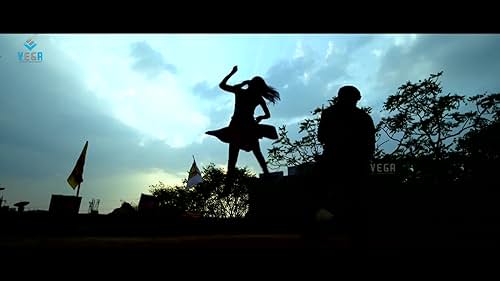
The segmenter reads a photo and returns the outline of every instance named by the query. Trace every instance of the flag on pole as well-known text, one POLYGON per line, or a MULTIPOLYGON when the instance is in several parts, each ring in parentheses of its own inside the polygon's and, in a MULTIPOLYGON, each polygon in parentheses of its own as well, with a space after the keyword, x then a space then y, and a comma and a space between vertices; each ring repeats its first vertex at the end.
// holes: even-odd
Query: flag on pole
POLYGON ((200 170, 198 168, 195 161, 194 156, 193 157, 193 163, 191 167, 189 172, 187 184, 187 188, 189 188, 203 181, 200 170))
POLYGON ((87 141, 80 155, 72 172, 68 178, 67 181, 72 188, 75 189, 82 181, 83 183, 83 173, 86 155, 86 153, 88 145, 88 141, 87 141))

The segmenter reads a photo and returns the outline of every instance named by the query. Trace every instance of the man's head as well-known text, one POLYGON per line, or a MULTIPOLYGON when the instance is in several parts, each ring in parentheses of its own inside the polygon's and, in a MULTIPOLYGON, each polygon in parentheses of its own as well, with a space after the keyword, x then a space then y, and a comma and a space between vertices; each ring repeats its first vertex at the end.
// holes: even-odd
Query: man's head
POLYGON ((356 87, 348 85, 349 86, 344 86, 339 89, 337 97, 338 98, 338 102, 342 104, 356 106, 356 103, 361 99, 361 95, 359 90, 356 87))

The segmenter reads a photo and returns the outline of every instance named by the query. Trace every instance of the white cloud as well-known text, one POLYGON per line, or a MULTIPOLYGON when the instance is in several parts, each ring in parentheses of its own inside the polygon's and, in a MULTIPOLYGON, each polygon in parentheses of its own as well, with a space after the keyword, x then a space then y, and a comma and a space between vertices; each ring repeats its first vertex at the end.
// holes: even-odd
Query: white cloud
MULTIPOLYGON (((144 75, 135 71, 137 62, 127 56, 125 51, 108 52, 109 45, 103 44, 101 49, 95 47, 92 58, 81 56, 77 58, 83 70, 82 78, 86 83, 88 89, 93 91, 103 102, 107 104, 109 114, 127 125, 152 138, 163 140, 170 146, 178 148, 188 145, 199 138, 200 132, 204 132, 208 126, 210 119, 199 105, 199 101, 188 87, 180 83, 176 76, 169 72, 162 72, 150 61, 146 70, 154 71, 154 75, 144 75)), ((147 54, 146 58, 161 57, 160 53, 153 51, 145 41, 141 43, 148 48, 146 53, 142 52, 136 54, 141 59, 147 54)))
POLYGON ((304 72, 301 78, 302 82, 307 85, 307 84, 309 81, 310 80, 310 76, 308 72, 304 72))
POLYGON ((375 57, 381 57, 382 55, 382 50, 378 49, 374 49, 373 48, 372 53, 375 57))
POLYGON ((152 78, 157 76, 163 72, 163 71, 167 71, 174 74, 177 72, 177 68, 173 65, 166 62, 164 57, 160 52, 155 50, 145 41, 136 42, 131 45, 131 56, 135 59, 131 68, 139 72, 143 72, 147 77, 152 78))
POLYGON ((327 60, 332 54, 334 50, 334 43, 332 41, 328 41, 328 48, 325 56, 325 60, 327 60))
POLYGON ((335 86, 335 83, 331 82, 330 81, 327 85, 326 90, 327 88, 327 92, 329 92, 335 89, 332 88, 335 86))
POLYGON ((415 44, 417 42, 418 36, 415 34, 408 34, 404 35, 394 35, 393 38, 393 46, 400 48, 400 50, 404 53, 408 53, 415 44))
POLYGON ((303 44, 302 40, 298 40, 296 44, 296 47, 295 52, 293 58, 296 59, 304 57, 304 53, 303 44))

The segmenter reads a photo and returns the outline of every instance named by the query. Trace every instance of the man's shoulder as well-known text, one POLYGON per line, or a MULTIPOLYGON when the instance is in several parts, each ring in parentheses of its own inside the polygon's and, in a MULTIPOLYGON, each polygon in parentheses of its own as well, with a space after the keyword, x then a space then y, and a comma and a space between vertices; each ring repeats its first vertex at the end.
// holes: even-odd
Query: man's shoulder
POLYGON ((339 109, 338 106, 334 105, 331 105, 327 107, 328 108, 323 109, 323 113, 327 114, 331 114, 336 112, 340 110, 339 109))
POLYGON ((373 119, 372 119, 371 115, 362 109, 358 108, 357 107, 355 112, 358 120, 362 120, 364 122, 369 122, 373 123, 373 119))
POLYGON ((356 114, 360 114, 358 115, 362 116, 371 118, 370 114, 368 113, 364 110, 358 107, 356 107, 355 110, 356 114))
POLYGON ((321 117, 324 118, 327 116, 330 116, 334 111, 332 107, 333 106, 328 106, 330 107, 324 108, 321 112, 321 117))

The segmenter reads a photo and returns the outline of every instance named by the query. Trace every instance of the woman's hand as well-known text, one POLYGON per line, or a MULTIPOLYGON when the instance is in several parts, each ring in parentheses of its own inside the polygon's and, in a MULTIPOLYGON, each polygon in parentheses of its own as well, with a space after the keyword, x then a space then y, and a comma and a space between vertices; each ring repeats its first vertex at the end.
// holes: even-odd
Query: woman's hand
POLYGON ((257 116, 255 119, 255 120, 257 124, 261 122, 259 121, 261 121, 266 118, 263 116, 257 116))
POLYGON ((233 74, 237 72, 238 70, 238 68, 236 64, 232 69, 231 72, 233 74))

